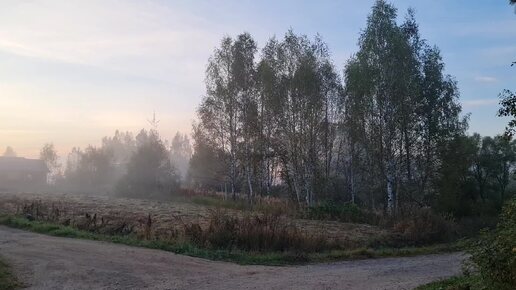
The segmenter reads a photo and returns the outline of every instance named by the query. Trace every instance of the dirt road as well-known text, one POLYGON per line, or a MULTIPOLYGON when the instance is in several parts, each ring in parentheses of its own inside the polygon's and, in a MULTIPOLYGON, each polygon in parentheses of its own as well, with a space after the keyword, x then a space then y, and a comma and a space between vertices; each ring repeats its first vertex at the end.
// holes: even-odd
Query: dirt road
POLYGON ((391 258, 341 262, 337 263, 287 267, 243 266, 230 263, 210 261, 161 251, 93 241, 53 237, 23 231, 0 226, 0 254, 11 263, 16 274, 32 289, 282 289, 410 289, 421 284, 459 273, 463 257, 461 253, 400 258, 391 258))

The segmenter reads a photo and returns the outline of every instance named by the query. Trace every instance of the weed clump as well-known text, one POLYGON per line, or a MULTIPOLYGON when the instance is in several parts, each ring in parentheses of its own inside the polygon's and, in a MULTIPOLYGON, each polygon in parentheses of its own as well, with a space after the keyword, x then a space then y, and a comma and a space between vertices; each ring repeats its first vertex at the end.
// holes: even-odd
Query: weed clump
POLYGON ((430 208, 414 208, 406 212, 394 222, 393 227, 394 232, 399 234, 399 242, 403 245, 425 245, 443 242, 448 242, 452 240, 456 237, 457 228, 455 222, 450 217, 433 212, 430 208))
POLYGON ((204 228, 197 224, 191 224, 185 225, 184 235, 191 241, 199 246, 217 249, 237 249, 247 251, 283 251, 306 252, 316 252, 328 248, 329 244, 322 234, 317 234, 310 235, 302 231, 297 227, 289 222, 285 217, 278 214, 268 213, 270 214, 236 216, 220 210, 215 210, 210 213, 208 226, 204 228))

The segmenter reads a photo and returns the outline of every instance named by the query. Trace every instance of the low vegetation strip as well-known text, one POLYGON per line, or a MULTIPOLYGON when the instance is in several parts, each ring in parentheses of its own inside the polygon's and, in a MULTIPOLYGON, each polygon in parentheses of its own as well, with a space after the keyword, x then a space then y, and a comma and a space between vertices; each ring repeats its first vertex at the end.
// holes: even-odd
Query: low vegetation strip
POLYGON ((149 214, 151 215, 153 232, 160 234, 167 234, 174 230, 182 230, 183 224, 198 223, 203 226, 207 226, 209 222, 210 211, 221 210, 233 214, 241 214, 280 213, 286 215, 297 226, 308 232, 323 232, 329 239, 337 239, 362 246, 371 240, 379 238, 386 239, 391 235, 389 230, 378 226, 345 222, 334 220, 312 220, 300 217, 291 206, 282 200, 267 198, 255 203, 253 210, 243 210, 234 208, 244 204, 237 202, 209 196, 202 196, 197 199, 187 197, 177 200, 160 201, 139 199, 117 198, 102 196, 95 196, 57 193, 53 192, 45 194, 31 193, 0 193, 0 214, 16 215, 21 213, 24 206, 32 204, 40 204, 40 207, 50 208, 54 207, 60 210, 60 222, 64 222, 68 219, 83 219, 87 213, 91 216, 97 216, 98 222, 103 218, 105 223, 113 225, 127 223, 137 231, 142 231, 140 221, 145 221, 149 214))
POLYGON ((456 290, 469 289, 474 290, 478 289, 478 290, 482 289, 486 290, 493 289, 493 290, 497 288, 489 288, 482 286, 480 277, 477 275, 467 276, 459 276, 453 277, 438 281, 417 287, 415 290, 456 290))
POLYGON ((215 260, 229 261, 241 264, 282 265, 300 264, 343 260, 402 256, 408 256, 457 251, 461 249, 460 245, 456 244, 441 244, 432 246, 424 247, 390 248, 359 248, 348 250, 335 250, 310 253, 302 253, 290 251, 267 251, 263 252, 251 251, 246 251, 231 249, 222 249, 202 248, 192 243, 187 242, 158 240, 142 240, 133 235, 109 235, 90 232, 72 227, 47 222, 33 221, 23 217, 11 216, 0 216, 0 224, 11 227, 54 236, 95 240, 117 243, 134 246, 170 251, 175 253, 215 260))
POLYGON ((469 263, 465 263, 463 275, 432 283, 422 286, 417 289, 424 290, 432 290, 436 289, 445 290, 470 289, 495 290, 511 290, 516 289, 516 197, 505 204, 498 224, 494 230, 483 230, 482 233, 467 249, 470 255, 469 263))
POLYGON ((13 274, 8 265, 6 261, 4 261, 0 256, 0 290, 5 290, 16 289, 22 286, 21 285, 21 284, 16 278, 13 274))

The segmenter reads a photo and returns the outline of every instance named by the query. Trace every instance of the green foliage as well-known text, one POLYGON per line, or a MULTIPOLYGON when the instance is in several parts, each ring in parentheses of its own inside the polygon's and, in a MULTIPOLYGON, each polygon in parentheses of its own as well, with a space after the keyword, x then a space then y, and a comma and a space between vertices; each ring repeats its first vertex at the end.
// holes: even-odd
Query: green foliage
POLYGON ((474 238, 478 237, 481 230, 486 229, 494 229, 498 221, 498 216, 495 215, 491 216, 487 216, 483 215, 481 216, 475 216, 463 217, 459 219, 456 219, 458 236, 464 238, 474 238))
POLYGON ((470 213, 461 208, 464 204, 464 199, 472 195, 472 183, 468 181, 470 168, 472 165, 474 156, 476 151, 476 147, 472 140, 466 136, 457 136, 441 148, 440 154, 443 161, 439 169, 439 177, 437 180, 438 193, 434 207, 442 212, 452 212, 456 215, 468 215, 470 213))
POLYGON ((449 278, 434 282, 418 287, 414 290, 482 290, 493 289, 482 286, 480 277, 475 275, 469 275, 467 276, 458 276, 449 278))
POLYGON ((440 153, 442 160, 438 170, 437 187, 438 191, 432 203, 435 209, 441 212, 450 213, 459 218, 467 216, 496 216, 500 211, 502 203, 514 193, 510 187, 513 177, 512 168, 516 161, 516 143, 501 136, 491 137, 487 136, 482 138, 478 133, 471 136, 456 136, 443 146, 440 153))
POLYGON ((341 81, 336 69, 332 64, 327 46, 319 37, 311 39, 304 35, 297 35, 290 29, 281 40, 270 39, 263 49, 261 60, 255 61, 257 45, 249 34, 243 33, 234 38, 225 37, 209 59, 206 74, 206 95, 198 109, 199 120, 194 137, 197 150, 192 159, 191 178, 196 186, 230 192, 233 199, 239 191, 253 197, 257 193, 270 194, 274 181, 281 179, 292 196, 300 203, 312 204, 315 200, 314 193, 325 191, 330 177, 332 146, 336 138, 339 104, 343 98, 341 81), (208 171, 204 164, 212 170, 208 171))
POLYGON ((9 290, 21 288, 22 284, 18 281, 9 268, 7 263, 2 259, 0 259, 0 290, 9 290))
POLYGON ((516 289, 516 199, 513 199, 505 205, 500 217, 500 221, 496 229, 492 232, 484 232, 482 236, 474 245, 471 250, 471 260, 478 266, 479 272, 486 286, 487 285, 492 285, 497 289, 516 289))
POLYGON ((461 107, 458 100, 459 94, 455 80, 444 73, 444 63, 438 48, 430 46, 421 37, 413 11, 409 10, 405 21, 400 26, 397 22, 397 9, 386 1, 376 1, 367 20, 367 24, 359 39, 359 50, 348 62, 345 69, 346 97, 345 101, 344 130, 351 147, 350 154, 353 176, 352 189, 358 192, 359 197, 372 208, 381 203, 388 212, 394 214, 396 205, 417 201, 425 205, 427 197, 436 193, 434 185, 438 177, 436 168, 441 161, 439 150, 452 136, 464 134, 467 121, 460 118, 461 107))
POLYGON ((513 118, 508 124, 505 131, 505 135, 510 138, 513 137, 516 132, 516 94, 506 88, 499 96, 501 100, 500 99, 500 103, 501 107, 498 112, 498 116, 505 117, 509 116, 513 118))

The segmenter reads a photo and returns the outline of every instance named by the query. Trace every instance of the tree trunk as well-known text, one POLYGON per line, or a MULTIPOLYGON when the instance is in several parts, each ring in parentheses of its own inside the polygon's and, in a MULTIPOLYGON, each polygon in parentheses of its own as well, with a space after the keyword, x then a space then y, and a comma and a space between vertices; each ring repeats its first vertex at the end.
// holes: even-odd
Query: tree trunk
POLYGON ((394 184, 394 165, 392 160, 387 161, 387 211, 388 215, 392 216, 394 214, 395 210, 396 198, 394 184))

